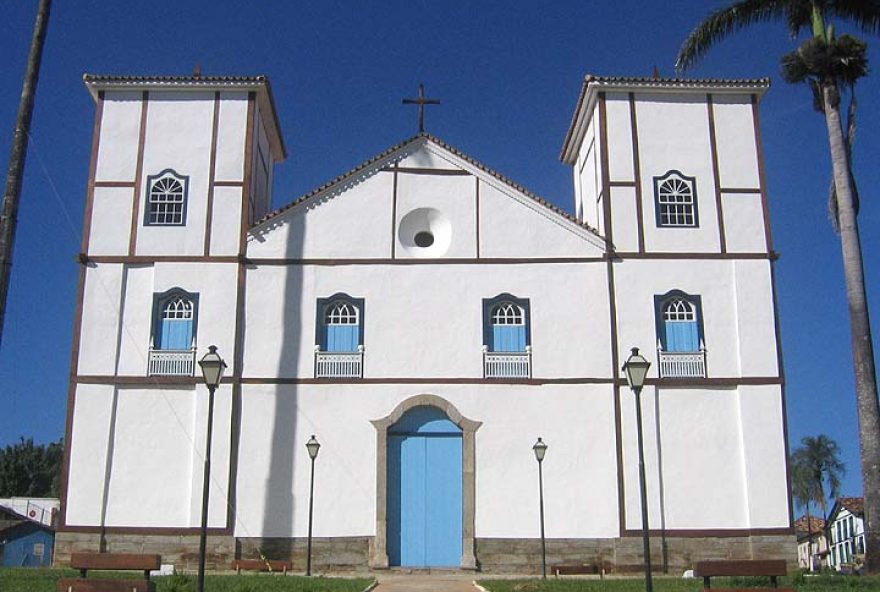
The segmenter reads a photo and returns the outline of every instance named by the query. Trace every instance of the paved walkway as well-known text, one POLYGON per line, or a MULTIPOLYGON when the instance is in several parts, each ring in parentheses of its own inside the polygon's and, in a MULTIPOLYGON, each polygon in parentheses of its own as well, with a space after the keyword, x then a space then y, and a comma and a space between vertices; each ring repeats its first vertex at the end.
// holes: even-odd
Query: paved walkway
POLYGON ((379 585, 375 588, 375 592, 476 592, 477 588, 473 584, 474 574, 419 574, 415 575, 401 574, 383 574, 378 577, 379 585))

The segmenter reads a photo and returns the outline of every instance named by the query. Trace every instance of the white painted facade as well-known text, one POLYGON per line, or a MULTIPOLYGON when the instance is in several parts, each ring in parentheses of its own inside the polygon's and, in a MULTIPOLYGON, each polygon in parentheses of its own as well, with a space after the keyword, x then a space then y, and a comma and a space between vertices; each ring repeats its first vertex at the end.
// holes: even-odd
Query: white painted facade
POLYGON ((859 568, 863 565, 866 543, 864 523, 864 503, 863 498, 839 498, 831 511, 827 525, 828 551, 828 565, 835 570, 859 568))
MULTIPOLYGON (((236 538, 305 537, 308 525, 309 458, 304 443, 314 433, 323 445, 316 463, 315 537, 384 537, 376 498, 383 474, 375 422, 415 395, 435 395, 476 423, 472 538, 538 538, 537 469, 531 446, 539 435, 550 445, 544 465, 547 537, 562 539, 614 539, 633 536, 641 528, 634 403, 619 368, 634 345, 653 363, 643 398, 650 527, 673 537, 790 535, 791 528, 786 471, 785 415, 774 301, 773 264, 757 124, 757 102, 767 87, 766 81, 660 81, 587 78, 562 158, 573 167, 576 215, 568 216, 434 137, 420 134, 270 216, 272 166, 286 156, 265 79, 157 79, 89 77, 86 83, 99 105, 83 249, 80 306, 70 397, 63 532, 196 533, 200 518, 207 393, 198 376, 150 376, 148 371, 156 324, 155 296, 176 288, 197 296, 196 360, 215 344, 229 367, 215 400, 209 527, 236 538), (364 301, 362 378, 315 379, 318 300, 341 293, 364 301), (484 379, 484 301, 502 294, 529 300, 530 379, 484 379), (699 297, 704 377, 659 377, 657 298, 674 290, 699 297), (688 228, 657 227, 655 180, 671 171, 694 178, 699 222, 688 228), (146 225, 149 177, 168 169, 188 179, 185 225, 146 225), (413 241, 419 231, 431 231, 434 244, 422 248, 413 241)), ((372 566, 383 567, 383 556, 373 550, 372 566)))

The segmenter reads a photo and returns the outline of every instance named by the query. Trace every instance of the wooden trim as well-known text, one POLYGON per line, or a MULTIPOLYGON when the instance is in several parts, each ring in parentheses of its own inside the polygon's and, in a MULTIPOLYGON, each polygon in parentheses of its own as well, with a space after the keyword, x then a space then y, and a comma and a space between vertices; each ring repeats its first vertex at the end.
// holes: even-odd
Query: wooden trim
POLYGON ((616 300, 616 290, 614 272, 614 263, 610 258, 606 265, 606 269, 609 303, 611 362, 610 372, 613 384, 613 395, 615 430, 615 449, 617 468, 617 481, 619 529, 622 533, 626 526, 626 515, 623 448, 622 437, 622 419, 620 381, 618 371, 620 366, 616 300))
MULTIPOLYGON (((283 377, 237 376, 233 374, 222 379, 222 384, 294 384, 313 385, 355 384, 376 385, 403 384, 472 384, 495 385, 520 385, 535 386, 557 384, 561 385, 604 384, 622 387, 627 386, 626 379, 618 376, 610 377, 576 377, 554 378, 504 379, 490 379, 479 377, 438 377, 434 378, 412 377, 376 377, 343 379, 302 377, 283 377)), ((703 388, 784 385, 783 377, 765 376, 767 377, 720 377, 687 379, 667 378, 647 378, 645 384, 662 388, 703 388)), ((128 386, 133 385, 158 386, 182 386, 199 385, 203 383, 201 377, 191 376, 89 375, 75 375, 71 380, 78 384, 98 384, 128 386)), ((611 342, 616 343, 617 339, 615 334, 611 342)), ((613 327, 616 331, 616 322, 612 321, 613 327)))
POLYGON ((758 172, 762 206, 764 228, 767 252, 773 253, 773 245, 772 231, 770 224, 770 216, 766 180, 765 161, 762 137, 760 126, 760 116, 758 106, 758 96, 753 94, 751 98, 752 112, 758 164, 758 172))
POLYGON ((103 120, 104 98, 104 93, 102 90, 98 95, 96 106, 95 118, 93 126, 93 134, 87 188, 83 235, 81 245, 81 253, 88 253, 92 218, 93 214, 95 178, 96 174, 97 164, 103 120))
MULTIPOLYGON (((790 527, 772 527, 766 528, 717 529, 649 529, 649 536, 671 538, 725 538, 780 535, 795 535, 794 529, 790 527)), ((642 537, 644 532, 640 529, 628 529, 621 532, 621 537, 642 537)))
POLYGON ((204 243, 204 254, 207 258, 210 254, 212 231, 215 181, 218 136, 220 101, 220 92, 215 92, 213 110, 212 129, 210 153, 208 185, 206 211, 206 217, 204 243))
POLYGON ((114 188, 131 188, 135 187, 135 181, 94 181, 93 187, 114 188))
POLYGON ((480 208, 480 178, 474 175, 475 183, 475 230, 476 252, 476 258, 479 259, 481 251, 480 244, 480 227, 481 223, 480 208))
POLYGON ((726 236, 724 222, 720 175, 720 169, 717 146, 717 140, 713 99, 711 94, 706 94, 709 132, 711 161, 712 161, 713 182, 715 195, 717 224, 719 236, 720 253, 727 253, 726 236))
POLYGON ((250 194, 252 190, 253 158, 253 146, 255 135, 256 115, 255 104, 256 96, 255 92, 248 92, 248 103, 246 119, 247 123, 245 138, 244 157, 243 185, 241 211, 239 254, 243 258, 246 254, 248 228, 250 224, 250 194))
POLYGON ((598 93, 598 105, 600 120, 600 143, 599 147, 602 166, 602 173, 601 177, 604 219, 604 232, 608 250, 612 250, 613 240, 613 226, 612 221, 610 182, 608 139, 607 124, 607 116, 606 93, 603 91, 598 93))
POLYGON ((399 167, 395 165, 394 167, 385 167, 381 169, 384 172, 395 172, 407 174, 442 176, 469 176, 472 174, 466 170, 458 169, 440 169, 428 168, 406 167, 399 167))
POLYGON ((595 257, 580 257, 536 258, 531 259, 523 258, 459 258, 431 259, 427 258, 393 259, 370 258, 356 259, 292 259, 248 258, 245 262, 251 265, 268 265, 333 266, 362 265, 451 265, 474 264, 496 264, 500 265, 519 264, 545 264, 560 263, 564 264, 577 263, 600 263, 608 260, 604 255, 595 257))
POLYGON ((794 503, 792 495, 792 479, 790 461, 789 438, 787 407, 787 399, 785 385, 784 357, 782 348, 781 333, 781 324, 778 305, 778 292, 776 286, 776 275, 774 262, 770 262, 770 275, 774 320, 774 326, 776 345, 778 372, 782 381, 781 396, 783 431, 783 438, 785 457, 788 504, 790 526, 794 526, 794 503))
POLYGON ((244 187, 244 181, 233 180, 214 180, 214 187, 244 187))
POLYGON ((761 194, 762 190, 759 188, 751 188, 729 187, 721 187, 720 189, 721 193, 742 194, 761 194))
MULTIPOLYGON (((68 376, 67 408, 65 422, 65 432, 60 491, 59 526, 64 526, 66 519, 66 512, 70 471, 70 462, 73 437, 73 421, 75 406, 77 385, 75 378, 78 374, 79 353, 81 342, 85 284, 87 266, 80 265, 78 276, 70 361, 68 376)), ((97 98, 89 167, 83 234, 81 248, 82 253, 88 253, 93 205, 95 180, 103 119, 104 91, 99 91, 97 98)))
MULTIPOLYGON (((100 534, 102 531, 107 534, 114 534, 182 536, 198 536, 202 530, 198 527, 145 527, 123 526, 112 526, 103 528, 99 526, 71 525, 58 526, 57 532, 62 532, 92 534, 100 534)), ((233 531, 231 528, 226 528, 208 527, 207 532, 211 535, 231 535, 233 531)))
POLYGON ((171 263, 189 263, 193 262, 208 263, 237 263, 241 261, 240 257, 234 255, 226 256, 205 256, 201 255, 163 256, 150 256, 146 255, 126 256, 89 256, 88 261, 95 263, 120 264, 136 264, 171 263))
POLYGON ((638 248, 639 253, 645 253, 644 210, 642 188, 638 128, 635 100, 635 93, 631 92, 628 94, 631 125, 631 141, 633 156, 633 169, 636 205, 638 248))
POLYGON ((637 252, 615 252, 614 257, 621 260, 628 259, 648 259, 685 260, 689 259, 696 260, 772 260, 778 257, 775 253, 767 253, 763 252, 753 253, 739 253, 735 252, 717 253, 657 252, 635 253, 637 252))
POLYGON ((609 181, 609 187, 624 187, 635 188, 638 184, 634 181, 609 181))
POLYGON ((397 206, 398 182, 398 166, 395 161, 393 169, 392 205, 391 220, 391 258, 392 260, 396 258, 396 252, 397 206))
POLYGON ((141 113, 137 154, 137 159, 135 175, 133 203, 128 254, 132 257, 136 251, 139 215, 140 195, 143 189, 142 184, 146 129, 149 100, 149 91, 143 91, 141 105, 141 113))

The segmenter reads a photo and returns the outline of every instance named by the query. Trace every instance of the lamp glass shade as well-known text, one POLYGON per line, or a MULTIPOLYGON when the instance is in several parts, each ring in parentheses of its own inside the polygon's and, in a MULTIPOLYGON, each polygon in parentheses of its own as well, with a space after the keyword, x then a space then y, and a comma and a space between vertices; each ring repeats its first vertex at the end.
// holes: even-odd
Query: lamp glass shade
POLYGON ((216 388, 220 383, 225 370, 227 366, 225 362, 217 352, 216 346, 211 345, 208 352, 199 362, 206 385, 216 388))
POLYGON ((537 441, 533 446, 533 450, 536 458, 538 462, 543 461, 548 445, 541 440, 543 439, 539 437, 537 441))
POLYGON ((632 348, 631 354, 624 364, 623 369, 626 374, 627 380, 631 388, 638 389, 642 388, 644 384, 650 365, 649 361, 639 354, 639 348, 632 348))
POLYGON ((315 435, 312 435, 308 442, 306 443, 306 447, 308 451, 309 457, 313 460, 317 457, 321 444, 316 440, 315 435))

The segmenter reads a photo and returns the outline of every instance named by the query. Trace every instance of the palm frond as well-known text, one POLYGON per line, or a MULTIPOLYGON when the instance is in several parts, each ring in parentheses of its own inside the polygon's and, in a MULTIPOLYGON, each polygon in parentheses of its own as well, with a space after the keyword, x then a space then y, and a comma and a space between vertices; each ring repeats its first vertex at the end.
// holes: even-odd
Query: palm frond
POLYGON ((823 3, 823 10, 827 16, 833 16, 842 20, 848 21, 863 31, 870 33, 876 33, 880 32, 880 0, 829 0, 823 3))
POLYGON ((716 10, 694 28, 685 40, 679 51, 676 61, 676 70, 681 72, 691 68, 710 48, 729 35, 752 24, 770 21, 789 16, 789 7, 794 4, 810 4, 804 0, 740 0, 730 6, 716 10))

